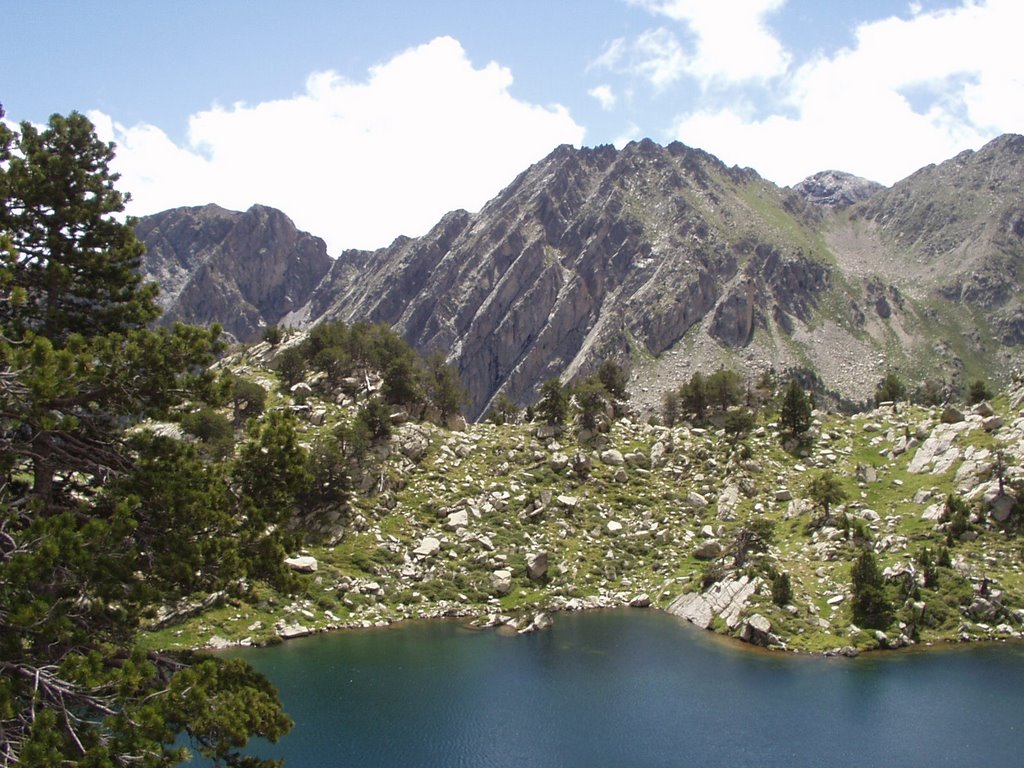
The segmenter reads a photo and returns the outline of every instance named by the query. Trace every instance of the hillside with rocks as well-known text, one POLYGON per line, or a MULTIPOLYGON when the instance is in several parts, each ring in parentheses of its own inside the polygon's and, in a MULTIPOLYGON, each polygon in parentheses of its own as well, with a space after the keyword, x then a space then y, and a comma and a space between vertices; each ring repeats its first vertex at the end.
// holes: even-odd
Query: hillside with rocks
MULTIPOLYGON (((779 420, 779 393, 767 392, 755 418, 738 430, 717 417, 699 427, 687 420, 670 427, 642 420, 624 404, 607 405, 592 426, 585 425, 577 391, 565 425, 521 421, 522 413, 505 424, 480 423, 451 430, 410 418, 408 411, 392 406, 390 436, 375 442, 347 481, 353 492, 345 501, 302 509, 294 523, 306 541, 287 561, 302 581, 296 596, 259 589, 248 600, 213 594, 161 610, 148 642, 156 646, 250 644, 338 628, 379 626, 407 618, 458 616, 528 632, 545 628, 557 611, 619 606, 658 607, 709 629, 773 648, 844 654, 923 643, 1024 637, 1024 588, 1019 535, 1024 517, 1024 383, 1017 381, 1008 394, 969 407, 924 407, 895 402, 852 417, 817 411, 799 442, 787 437, 779 420), (865 551, 875 559, 889 613, 871 626, 858 626, 858 598, 851 569, 865 551), (814 485, 833 477, 840 492, 824 507, 814 485), (789 591, 776 593, 783 574, 789 591)), ((288 410, 300 416, 300 443, 313 452, 327 434, 342 434, 367 405, 381 400, 381 381, 375 374, 334 385, 314 370, 299 385, 283 386, 273 363, 295 339, 274 348, 265 343, 235 351, 217 366, 256 383, 267 392, 267 410, 288 410)), ((179 428, 157 427, 186 441, 179 428)))
MULTIPOLYGON (((441 351, 455 364, 470 393, 466 416, 479 419, 502 395, 522 405, 536 400, 538 384, 555 375, 567 381, 586 377, 608 358, 631 370, 635 401, 653 410, 662 394, 695 371, 730 367, 751 380, 765 371, 797 371, 816 380, 821 390, 853 402, 868 401, 879 378, 893 369, 915 385, 931 379, 950 392, 961 390, 971 376, 1002 376, 1021 358, 1020 269, 1024 232, 1016 191, 1022 184, 1021 137, 1005 135, 981 149, 926 168, 887 189, 838 171, 820 173, 791 189, 781 189, 749 169, 729 168, 708 153, 676 143, 662 147, 646 139, 623 147, 559 148, 527 170, 477 213, 452 211, 422 238, 401 238, 377 251, 345 251, 332 263, 309 242, 319 242, 282 225, 227 230, 226 212, 184 208, 144 219, 137 230, 149 249, 145 274, 164 284, 168 317, 203 322, 221 320, 238 339, 252 339, 268 324, 307 327, 326 320, 387 322, 421 352, 441 351), (288 229, 290 240, 262 239, 288 229), (193 254, 212 254, 200 266, 193 254)), ((270 215, 263 208, 234 216, 241 221, 270 215)))

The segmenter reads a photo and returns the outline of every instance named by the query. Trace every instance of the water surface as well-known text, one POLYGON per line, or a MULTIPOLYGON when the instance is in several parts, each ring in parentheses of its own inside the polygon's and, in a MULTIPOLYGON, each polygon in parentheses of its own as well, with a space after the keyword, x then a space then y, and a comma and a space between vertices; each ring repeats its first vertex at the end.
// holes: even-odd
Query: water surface
POLYGON ((755 652, 699 631, 673 617, 653 611, 625 610, 556 615, 553 630, 521 637, 465 628, 455 621, 408 622, 383 630, 350 631, 292 641, 275 647, 237 652, 276 684, 296 727, 280 744, 259 750, 268 756, 285 757, 288 768, 336 766, 423 768, 568 768, 690 766, 949 766, 1020 765, 1024 751, 1024 646, 1004 645, 830 659, 755 652))

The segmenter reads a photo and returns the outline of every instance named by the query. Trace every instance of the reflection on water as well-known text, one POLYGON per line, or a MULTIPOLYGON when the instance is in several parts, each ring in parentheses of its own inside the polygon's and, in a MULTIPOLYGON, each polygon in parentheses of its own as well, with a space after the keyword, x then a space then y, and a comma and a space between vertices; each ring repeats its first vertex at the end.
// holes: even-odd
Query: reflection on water
POLYGON ((407 622, 388 629, 345 632, 291 641, 277 647, 237 652, 277 684, 296 728, 282 743, 260 752, 286 758, 288 768, 331 766, 471 767, 730 766, 1018 765, 1024 745, 1020 708, 1024 701, 1024 648, 1015 645, 830 659, 755 652, 697 630, 668 615, 648 610, 557 614, 553 630, 518 638, 465 628, 454 622, 407 622))

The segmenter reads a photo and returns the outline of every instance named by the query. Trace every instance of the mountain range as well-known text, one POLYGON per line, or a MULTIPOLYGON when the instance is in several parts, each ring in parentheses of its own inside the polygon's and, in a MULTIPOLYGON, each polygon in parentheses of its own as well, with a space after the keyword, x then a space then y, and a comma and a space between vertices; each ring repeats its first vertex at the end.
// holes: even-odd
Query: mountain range
POLYGON ((387 322, 423 353, 440 349, 457 368, 469 393, 468 417, 479 418, 500 393, 521 404, 534 401, 539 383, 557 374, 567 381, 591 373, 607 358, 628 369, 635 402, 653 407, 662 393, 697 372, 730 367, 752 378, 768 370, 798 372, 839 397, 866 401, 886 372, 896 372, 912 387, 928 379, 953 390, 973 376, 999 381, 1018 363, 1024 343, 1024 197, 1024 136, 1005 135, 886 187, 835 170, 820 173, 791 188, 779 187, 748 168, 728 167, 713 155, 678 143, 633 142, 622 148, 561 146, 522 173, 478 212, 452 211, 420 238, 401 237, 378 251, 348 250, 332 259, 322 239, 298 230, 284 213, 261 205, 236 213, 214 205, 174 209, 140 219, 135 230, 147 247, 143 273, 160 284, 164 321, 219 322, 238 341, 255 339, 266 325, 306 327, 327 320, 387 322))

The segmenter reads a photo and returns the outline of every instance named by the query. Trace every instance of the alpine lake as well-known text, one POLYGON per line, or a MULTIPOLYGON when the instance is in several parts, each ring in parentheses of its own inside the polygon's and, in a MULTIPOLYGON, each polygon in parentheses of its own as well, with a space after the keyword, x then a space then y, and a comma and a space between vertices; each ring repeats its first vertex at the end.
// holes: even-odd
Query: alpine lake
POLYGON ((551 630, 521 636, 470 628, 460 621, 407 621, 385 629, 353 630, 296 639, 273 647, 232 650, 229 655, 244 658, 277 685, 286 709, 296 722, 292 732, 276 745, 257 744, 260 755, 285 758, 288 768, 351 766, 362 768, 568 768, 702 766, 778 766, 1013 766, 1024 758, 1024 645, 1011 643, 957 646, 873 653, 851 659, 764 652, 697 629, 668 614, 646 609, 559 613, 551 630))

